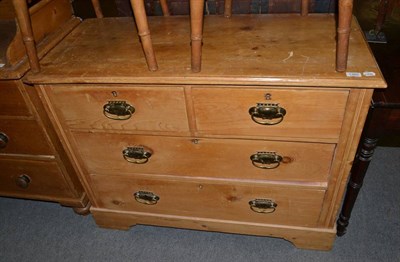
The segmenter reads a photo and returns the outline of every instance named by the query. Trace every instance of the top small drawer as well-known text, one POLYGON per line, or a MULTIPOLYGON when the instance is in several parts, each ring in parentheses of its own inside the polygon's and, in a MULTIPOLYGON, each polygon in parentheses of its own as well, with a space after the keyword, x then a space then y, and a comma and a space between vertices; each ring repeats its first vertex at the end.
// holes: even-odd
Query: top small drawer
POLYGON ((6 80, 2 81, 1 79, 0 84, 0 116, 31 116, 32 114, 28 107, 18 86, 18 81, 6 80))
POLYGON ((58 114, 63 117, 66 124, 73 129, 94 129, 148 131, 175 133, 187 133, 189 130, 186 109, 184 92, 182 87, 175 86, 169 87, 136 86, 122 85, 113 85, 109 86, 99 85, 59 85, 50 87, 47 91, 58 114))
POLYGON ((310 138, 337 139, 341 130, 348 94, 348 90, 331 90, 289 89, 267 88, 263 89, 247 88, 207 88, 193 88, 192 93, 197 129, 200 134, 219 135, 271 137, 296 138, 310 138))

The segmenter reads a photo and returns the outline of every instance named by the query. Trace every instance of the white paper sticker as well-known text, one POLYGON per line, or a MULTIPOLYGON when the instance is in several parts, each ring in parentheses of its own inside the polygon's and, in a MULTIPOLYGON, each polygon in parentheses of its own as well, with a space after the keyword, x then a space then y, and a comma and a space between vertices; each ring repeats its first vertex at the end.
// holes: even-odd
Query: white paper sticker
POLYGON ((5 66, 5 64, 1 63, 0 64, 0 68, 5 66))
POLYGON ((362 77, 362 74, 358 72, 346 72, 346 76, 349 77, 362 77))
POLYGON ((363 75, 367 77, 376 76, 375 72, 372 72, 366 71, 362 73, 364 74, 363 75))

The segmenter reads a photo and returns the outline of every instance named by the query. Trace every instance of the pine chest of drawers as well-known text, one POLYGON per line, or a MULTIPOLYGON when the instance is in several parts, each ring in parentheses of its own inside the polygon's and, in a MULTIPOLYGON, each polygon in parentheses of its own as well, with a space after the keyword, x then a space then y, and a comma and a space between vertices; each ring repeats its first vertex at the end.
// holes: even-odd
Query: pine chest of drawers
POLYGON ((222 17, 206 17, 204 28, 203 68, 201 73, 191 73, 188 68, 190 47, 185 44, 189 29, 187 17, 161 18, 150 18, 150 24, 160 69, 156 72, 148 72, 130 18, 86 20, 42 61, 42 73, 29 75, 27 81, 35 86, 69 155, 80 175, 93 206, 91 210, 98 225, 109 228, 126 229, 135 224, 145 224, 278 237, 287 239, 299 247, 314 249, 331 249, 335 236, 335 222, 362 127, 374 88, 385 88, 385 83, 355 21, 353 25, 349 58, 349 74, 334 72, 335 23, 332 15, 311 15, 302 19, 296 15, 262 16, 236 16, 227 20, 222 17))
MULTIPOLYGON (((23 83, 22 78, 30 70, 25 51, 23 41, 24 37, 20 33, 21 24, 18 24, 11 1, 5 0, 0 2, 0 30, 1 34, 0 43, 0 196, 33 199, 58 202, 63 205, 73 207, 76 212, 82 214, 88 214, 90 203, 77 175, 68 158, 55 132, 35 90, 23 83)), ((72 16, 72 9, 68 0, 51 0, 32 3, 33 6, 29 8, 32 18, 34 38, 38 46, 38 52, 40 58, 60 41, 75 27, 79 24, 80 20, 72 16), (64 30, 59 30, 61 25, 64 30)))

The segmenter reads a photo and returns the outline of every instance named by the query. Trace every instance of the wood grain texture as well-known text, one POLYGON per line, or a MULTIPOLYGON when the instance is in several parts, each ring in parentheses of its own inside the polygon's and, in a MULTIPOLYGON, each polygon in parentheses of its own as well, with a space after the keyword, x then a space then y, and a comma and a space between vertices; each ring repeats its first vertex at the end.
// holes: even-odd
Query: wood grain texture
MULTIPOLYGON (((43 0, 43 3, 39 3, 38 6, 34 6, 30 11, 33 31, 34 41, 38 44, 52 32, 53 32, 63 24, 67 22, 72 16, 72 9, 69 0, 55 0, 51 1, 47 0, 43 0)), ((19 63, 22 58, 26 55, 22 37, 22 36, 18 29, 16 35, 13 41, 10 45, 7 52, 7 59, 9 64, 12 65, 19 63)))
POLYGON ((36 45, 33 33, 32 23, 30 15, 29 9, 25 0, 12 0, 15 8, 16 16, 24 45, 27 57, 29 61, 30 67, 33 73, 38 73, 40 70, 39 59, 37 54, 36 45))
POLYGON ((229 19, 219 16, 205 16, 202 69, 200 73, 192 74, 190 66, 190 48, 187 37, 190 33, 187 17, 148 18, 160 69, 156 72, 148 72, 138 38, 131 37, 135 34, 134 24, 127 18, 86 20, 42 60, 42 73, 28 76, 28 81, 34 83, 62 143, 79 174, 93 206, 94 217, 99 226, 126 229, 135 224, 147 224, 226 232, 273 236, 287 239, 299 247, 326 250, 332 247, 336 228, 334 224, 371 96, 374 88, 382 88, 386 85, 355 20, 351 30, 348 71, 361 74, 357 77, 335 72, 336 26, 333 15, 236 15, 229 19), (110 124, 102 115, 102 107, 110 97, 128 100, 138 106, 137 124, 134 113, 131 124, 110 124), (247 111, 258 103, 277 103, 288 111, 280 124, 273 126, 259 126, 253 123, 247 111), (258 151, 281 151, 284 159, 279 167, 268 174, 251 166, 249 155, 258 151), (122 152, 126 147, 138 145, 149 148, 152 153, 148 163, 138 165, 125 161, 122 152), (270 198, 277 201, 278 209, 272 214, 256 214, 250 210, 248 203, 252 198, 270 198), (152 192, 161 197, 156 205, 144 205, 134 200, 133 194, 139 190, 152 192), (164 127, 163 120, 171 124, 179 119, 173 130, 164 127), (158 107, 160 101, 165 101, 164 107, 158 107))
POLYGON ((279 237, 283 238, 293 243, 296 247, 317 250, 331 250, 335 237, 336 229, 313 228, 286 226, 261 223, 246 223, 229 220, 223 220, 177 216, 147 213, 113 211, 108 209, 92 208, 91 210, 94 218, 97 224, 102 227, 126 230, 131 226, 138 224, 149 224, 172 227, 193 229, 200 230, 232 233, 257 235, 262 236, 279 237))
POLYGON ((12 0, 4 0, 0 1, 0 18, 1 20, 5 20, 14 19, 15 17, 14 6, 13 8, 12 0))
POLYGON ((31 109, 26 105, 26 101, 20 89, 17 81, 9 80, 0 80, 0 102, 1 108, 0 113, 0 117, 9 116, 15 117, 18 116, 27 117, 31 117, 32 115, 31 109))
POLYGON ((26 198, 53 200, 59 198, 71 198, 74 196, 68 186, 57 164, 53 162, 43 161, 19 160, 6 160, 0 158, 0 169, 2 170, 0 173, 0 195, 15 196, 26 198), (16 181, 20 175, 26 175, 30 177, 31 181, 26 189, 19 187, 16 183, 16 181))
POLYGON ((0 132, 4 133, 9 137, 9 141, 5 148, 0 148, 0 154, 25 154, 48 155, 52 155, 53 153, 52 147, 51 147, 42 127, 34 120, 6 119, 0 121, 0 132))
POLYGON ((329 227, 334 226, 336 217, 337 217, 350 172, 358 144, 371 100, 373 91, 371 90, 358 90, 356 89, 351 91, 348 102, 346 114, 343 121, 343 127, 337 147, 335 159, 332 166, 332 175, 329 184, 324 205, 321 211, 321 217, 320 226, 325 226, 329 227))
POLYGON ((188 216, 200 218, 209 218, 247 222, 315 227, 319 217, 319 211, 324 195, 324 190, 303 189, 278 186, 244 185, 224 183, 217 184, 206 181, 199 182, 187 180, 182 181, 178 179, 173 180, 153 179, 149 176, 141 178, 132 175, 127 177, 113 176, 95 176, 91 177, 96 196, 100 201, 100 207, 115 210, 132 211, 150 213, 188 216), (273 199, 277 204, 275 212, 267 214, 257 213, 251 210, 248 203, 252 199, 273 199), (148 205, 137 202, 133 196, 136 191, 147 191, 158 195, 161 199, 154 205, 148 205), (113 181, 112 185, 108 181, 113 181))
POLYGON ((87 129, 131 131, 151 131, 184 134, 188 134, 189 131, 183 87, 175 86, 162 87, 152 86, 100 85, 77 85, 73 86, 63 85, 64 86, 55 85, 49 94, 58 112, 62 115, 65 122, 70 128, 79 129, 87 129), (135 111, 130 119, 124 120, 115 120, 107 118, 103 112, 103 106, 110 101, 125 101, 134 107, 135 111))
MULTIPOLYGON (((40 4, 33 6, 30 10, 32 17, 34 29, 33 29, 37 46, 38 57, 41 58, 45 55, 56 45, 80 23, 79 19, 71 16, 71 8, 68 1, 60 0, 42 0, 40 4), (51 20, 53 24, 42 25, 48 22, 44 17, 56 17, 51 20), (53 9, 53 14, 48 13, 53 9), (50 1, 55 1, 54 3, 50 1)), ((19 29, 16 24, 13 28, 14 32, 13 33, 14 36, 7 45, 1 47, 0 55, 4 53, 4 59, 5 66, 0 68, 0 79, 12 79, 17 80, 23 77, 30 68, 19 29)), ((2 26, 0 30, 4 29, 2 26)))
POLYGON ((275 181, 284 181, 288 183, 303 182, 310 182, 321 185, 328 180, 330 165, 334 151, 334 145, 330 144, 280 142, 249 140, 219 139, 193 139, 189 137, 178 137, 126 135, 118 134, 73 132, 77 147, 89 173, 104 174, 113 174, 128 175, 133 173, 165 175, 178 175, 184 177, 202 177, 212 179, 228 179, 264 182, 275 181), (273 151, 280 155, 284 158, 277 169, 261 169, 253 166, 249 156, 261 151, 273 151), (127 162, 123 157, 122 152, 125 148, 137 145, 142 145, 154 151, 147 164, 136 164, 127 162))
POLYGON ((273 87, 265 87, 261 89, 255 89, 251 87, 233 88, 200 88, 194 87, 192 93, 192 97, 195 111, 197 127, 199 134, 242 135, 247 135, 266 138, 275 136, 284 137, 288 139, 305 138, 314 138, 337 139, 342 127, 342 122, 348 95, 348 91, 342 90, 335 90, 291 89, 276 89, 273 87), (281 123, 274 125, 261 125, 252 120, 248 110, 252 107, 256 107, 257 103, 268 103, 277 104, 286 110, 286 115, 281 123), (267 93, 269 97, 267 101, 266 97, 267 93))
POLYGON ((187 41, 189 33, 189 21, 187 17, 149 17, 149 24, 152 31, 153 46, 157 55, 160 69, 156 72, 148 72, 138 39, 135 36, 135 27, 131 18, 118 18, 95 20, 85 20, 82 25, 70 35, 42 61, 42 74, 28 76, 28 81, 38 83, 129 83, 210 84, 238 84, 316 86, 343 87, 347 86, 373 88, 385 87, 385 83, 356 22, 352 22, 348 68, 348 72, 374 72, 376 76, 347 77, 345 73, 335 72, 335 18, 331 15, 317 15, 313 14, 305 17, 294 15, 238 15, 226 20, 223 16, 206 16, 204 22, 204 43, 202 57, 202 72, 194 74, 190 72, 190 47, 187 41), (102 72, 100 77, 98 72, 102 72))

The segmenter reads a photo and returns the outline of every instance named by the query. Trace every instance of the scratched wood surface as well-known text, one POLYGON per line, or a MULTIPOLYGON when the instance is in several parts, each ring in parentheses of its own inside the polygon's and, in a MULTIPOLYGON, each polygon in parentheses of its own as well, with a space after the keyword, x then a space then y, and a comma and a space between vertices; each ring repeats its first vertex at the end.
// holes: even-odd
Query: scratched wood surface
POLYGON ((386 86, 378 67, 364 39, 356 21, 353 21, 350 44, 348 71, 357 73, 361 77, 349 77, 344 73, 336 73, 335 68, 335 20, 333 15, 325 14, 314 14, 307 17, 301 17, 297 14, 287 15, 237 15, 229 19, 219 16, 206 16, 204 28, 203 64, 202 73, 192 73, 190 69, 189 20, 187 16, 163 17, 150 17, 149 22, 155 51, 160 68, 156 73, 148 71, 132 18, 88 19, 42 60, 42 72, 28 77, 29 81, 39 83, 152 83, 209 84, 211 80, 215 84, 251 84, 259 85, 272 84, 302 86, 331 86, 336 87, 345 86, 378 88, 386 86), (370 76, 363 76, 363 72, 370 72, 370 76))

